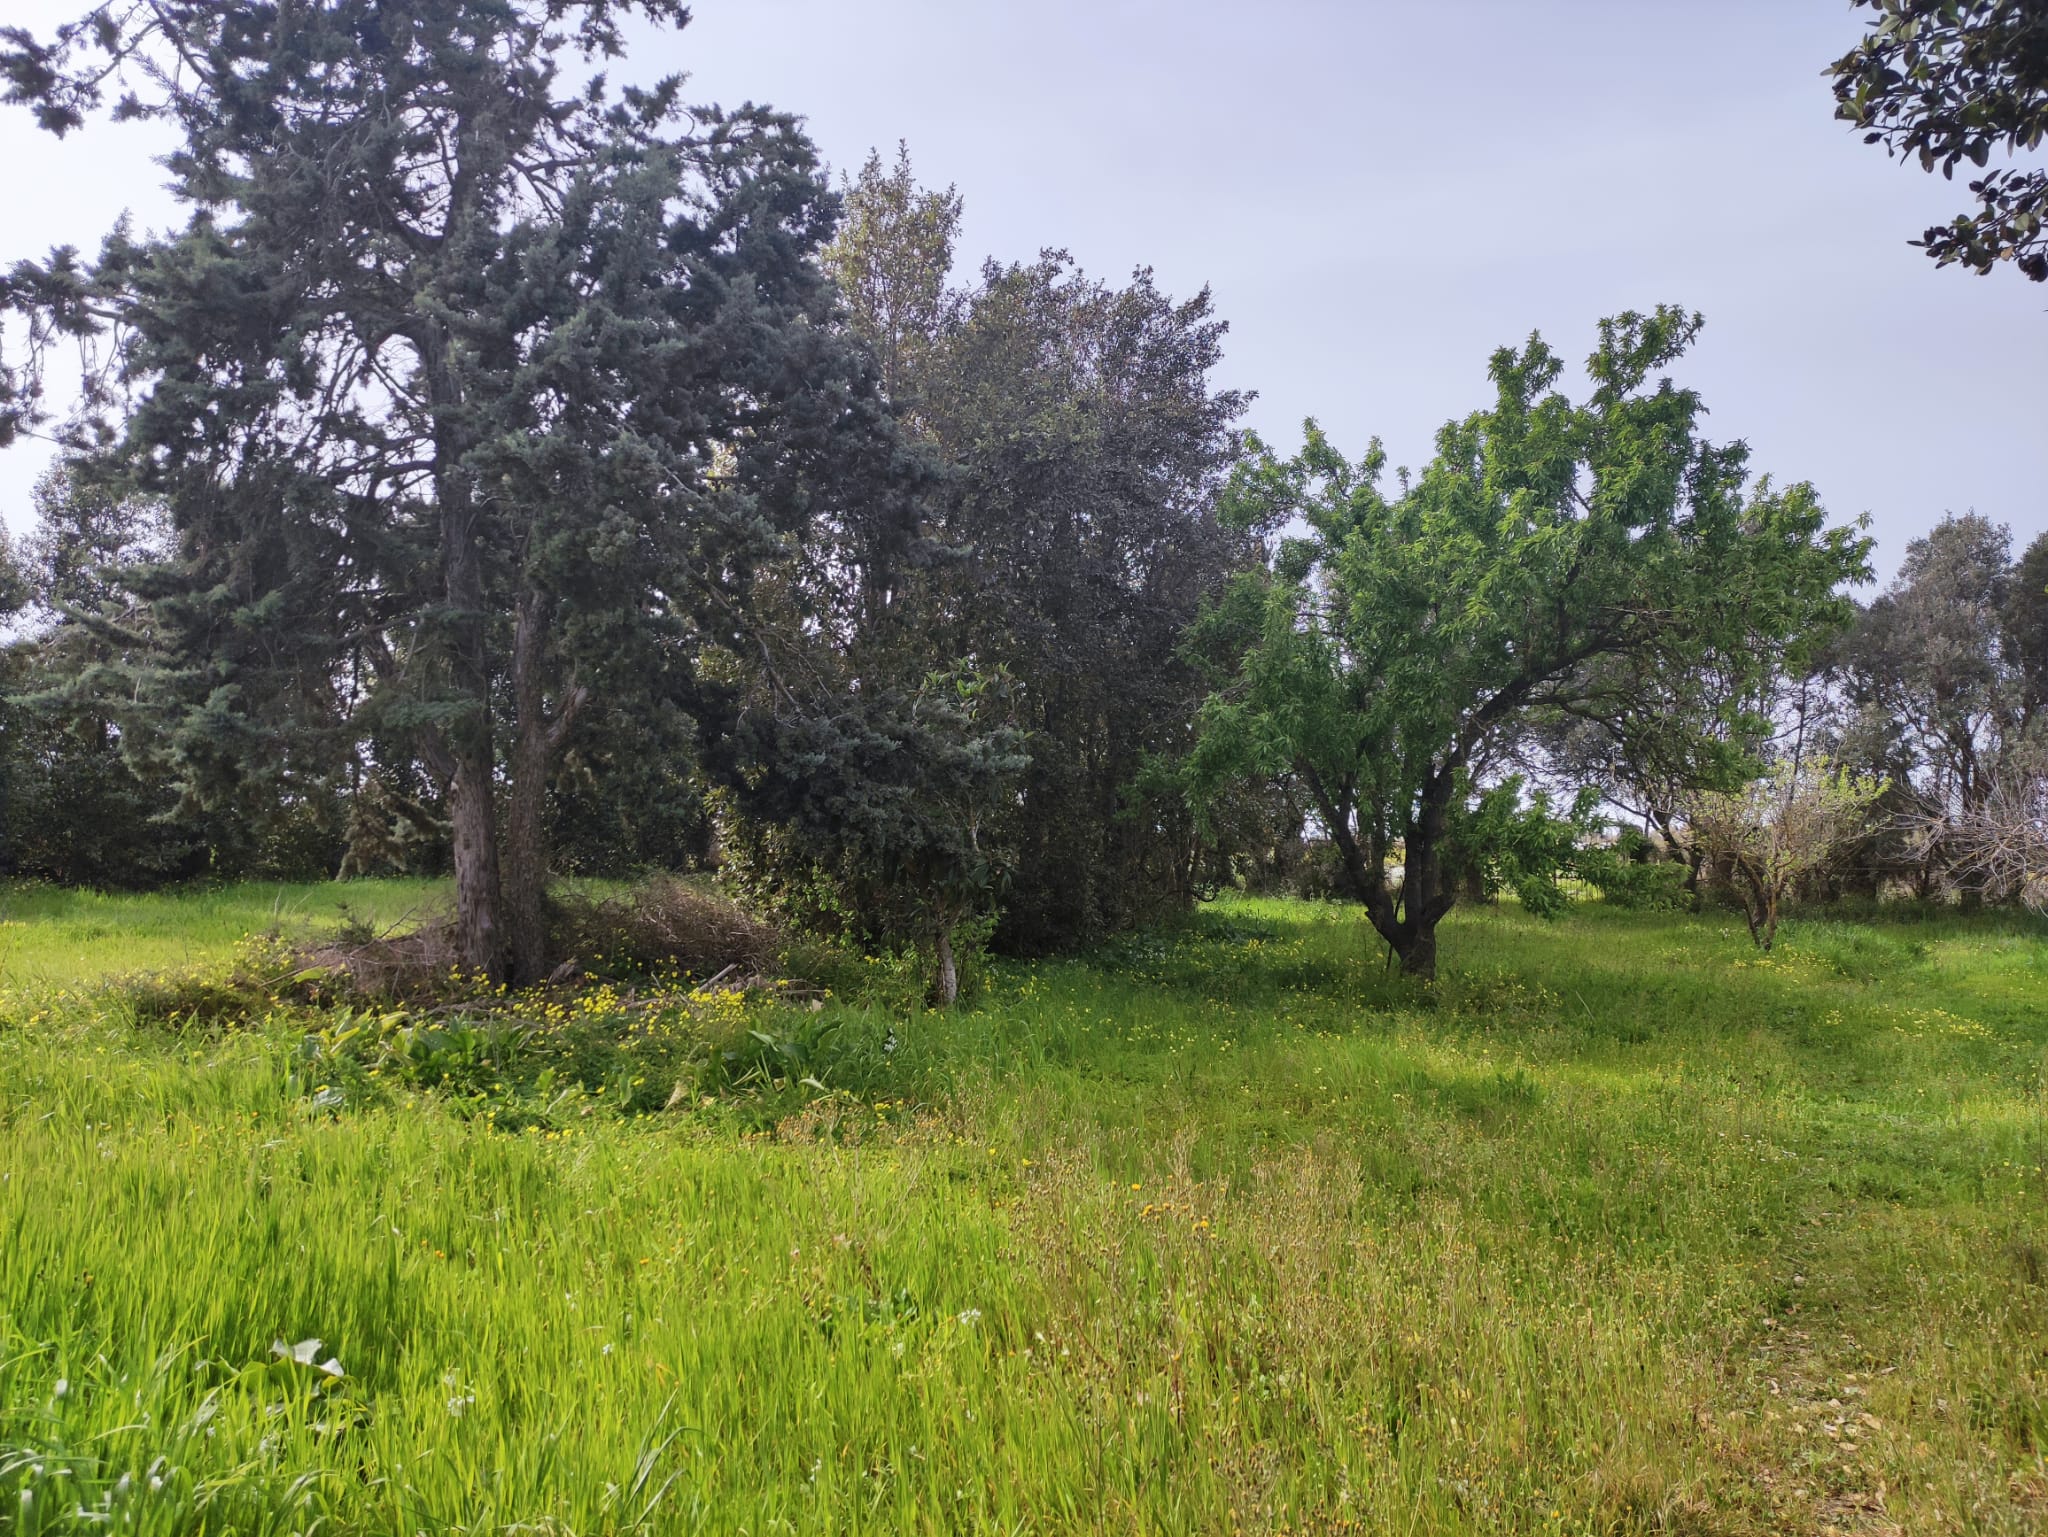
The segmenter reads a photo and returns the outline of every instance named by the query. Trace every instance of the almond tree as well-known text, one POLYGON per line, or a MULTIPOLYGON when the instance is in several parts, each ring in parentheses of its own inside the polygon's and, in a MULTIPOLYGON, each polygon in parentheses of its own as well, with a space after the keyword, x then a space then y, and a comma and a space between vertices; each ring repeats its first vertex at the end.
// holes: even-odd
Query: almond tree
POLYGON ((1433 461, 1390 493, 1381 485, 1387 459, 1377 442, 1354 464, 1310 422, 1304 449, 1288 460, 1257 444, 1226 497, 1226 515, 1266 540, 1266 568, 1241 580, 1198 630, 1194 645, 1222 669, 1204 714, 1196 765, 1212 786, 1251 773, 1296 784, 1340 854, 1346 885, 1409 975, 1434 976, 1438 925, 1457 901, 1459 829, 1473 816, 1474 773, 1546 712, 1630 712, 1646 703, 1618 686, 1631 677, 1683 674, 1711 655, 1732 666, 1764 665, 1786 638, 1840 623, 1848 612, 1837 588, 1865 573, 1868 541, 1853 529, 1830 527, 1810 485, 1749 484, 1746 447, 1705 441, 1698 395, 1656 375, 1684 354, 1700 325, 1698 316, 1666 308, 1605 321, 1588 367, 1593 392, 1580 404, 1556 389, 1564 364, 1539 338, 1493 355, 1494 404, 1442 429, 1433 461))

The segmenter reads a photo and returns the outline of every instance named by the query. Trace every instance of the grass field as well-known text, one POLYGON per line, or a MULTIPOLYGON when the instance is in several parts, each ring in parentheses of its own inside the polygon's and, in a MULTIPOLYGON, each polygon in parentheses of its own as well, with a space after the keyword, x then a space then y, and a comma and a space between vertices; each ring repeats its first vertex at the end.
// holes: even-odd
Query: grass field
MULTIPOLYGON (((151 1532, 1934 1532, 2037 1533, 2048 1519, 2048 934, 2013 922, 1795 923, 1766 960, 1732 921, 1581 909, 1551 925, 1506 908, 1455 914, 1434 989, 1389 979, 1352 913, 1238 901, 1081 961, 996 966, 978 1006, 951 1016, 891 1014, 847 981, 821 1010, 677 996, 651 1012, 612 992, 543 1016, 561 1040, 283 1004, 247 1027, 184 1025, 93 974, 219 958, 239 933, 331 915, 333 892, 247 888, 209 896, 109 900, 23 892, 5 898, 6 1025, 0 1025, 0 1527, 151 1532)), ((419 904, 420 887, 350 887, 352 905, 395 917, 419 904)))
POLYGON ((144 895, 65 890, 44 886, 0 887, 0 990, 16 998, 39 987, 89 982, 113 971, 146 971, 187 966, 219 957, 244 937, 271 930, 297 937, 333 928, 345 915, 379 926, 403 923, 448 901, 443 882, 406 880, 303 884, 255 883, 144 895))

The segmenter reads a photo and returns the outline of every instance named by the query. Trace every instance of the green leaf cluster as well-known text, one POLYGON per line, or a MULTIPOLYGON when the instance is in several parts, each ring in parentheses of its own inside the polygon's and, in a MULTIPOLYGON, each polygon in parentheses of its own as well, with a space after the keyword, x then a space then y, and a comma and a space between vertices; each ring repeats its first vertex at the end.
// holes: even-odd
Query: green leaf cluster
POLYGON ((1417 974, 1434 970, 1434 927, 1456 900, 1455 829, 1478 782, 1545 713, 1626 713, 1630 676, 1684 673, 1711 655, 1738 667, 1759 636, 1780 644, 1840 624, 1849 612, 1838 589, 1866 573, 1868 541, 1854 528, 1831 527, 1812 487, 1750 480, 1746 446, 1705 440, 1699 395, 1662 376, 1697 336, 1699 316, 1663 306, 1603 321, 1581 401, 1559 389, 1564 363, 1538 336, 1491 358, 1492 404, 1442 428, 1425 469, 1386 486, 1386 455, 1377 441, 1354 463, 1310 421, 1302 450, 1284 459, 1259 442, 1231 482, 1224 515, 1265 541, 1269 559, 1208 612, 1191 643, 1216 668, 1217 686, 1203 709, 1197 779, 1212 786, 1242 773, 1285 777, 1299 786, 1379 933, 1417 974))

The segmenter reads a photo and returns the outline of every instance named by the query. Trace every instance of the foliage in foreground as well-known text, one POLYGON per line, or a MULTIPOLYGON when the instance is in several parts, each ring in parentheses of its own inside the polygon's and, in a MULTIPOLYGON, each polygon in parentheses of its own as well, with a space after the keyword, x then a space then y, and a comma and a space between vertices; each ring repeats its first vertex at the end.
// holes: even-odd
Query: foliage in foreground
POLYGON ((1918 244, 1940 265, 1958 264, 1981 275, 2006 260, 2034 282, 2048 281, 2048 170, 2025 163, 1988 167, 1993 155, 2016 157, 2039 150, 2048 130, 2048 15, 2029 0, 1852 0, 1877 13, 1869 35, 1831 66, 1838 117, 1866 130, 1864 139, 1950 179, 1965 160, 1985 173, 1967 184, 1978 207, 1925 231, 1918 244))
MULTIPOLYGON (((17 1531, 553 1530, 1770 1532, 1845 1527, 2030 1532, 2048 1509, 2048 1232, 2042 1227, 2046 938, 2009 920, 1903 926, 1789 921, 1773 954, 1755 956, 1739 924, 1583 907, 1542 928, 1513 908, 1457 913, 1459 967, 1427 989, 1385 974, 1348 917, 1297 904, 1235 904, 1076 962, 996 966, 980 1009, 941 1016, 865 1006, 849 977, 822 1008, 728 1001, 745 1019, 671 1017, 678 1052, 813 1031, 806 1071, 698 1080, 674 1109, 579 1085, 554 1061, 556 1103, 522 1120, 539 1072, 478 1039, 472 1065, 431 1090, 394 1060, 410 1024, 280 1012, 233 1029, 139 1021, 116 994, 14 994, 0 1040, 0 1497, 17 1531)), ((608 1051, 630 1047, 631 1000, 587 991, 580 1006, 608 1051)))

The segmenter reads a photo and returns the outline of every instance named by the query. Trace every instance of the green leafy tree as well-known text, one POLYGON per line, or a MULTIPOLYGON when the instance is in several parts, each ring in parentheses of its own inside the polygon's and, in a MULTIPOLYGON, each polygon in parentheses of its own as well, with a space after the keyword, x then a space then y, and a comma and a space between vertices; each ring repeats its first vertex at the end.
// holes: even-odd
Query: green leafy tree
POLYGON ((1248 397, 1212 386, 1224 331, 1207 293, 1176 302, 1143 270, 1121 287, 1092 279, 1056 250, 1026 264, 985 264, 970 285, 942 291, 961 206, 956 193, 918 190, 906 156, 888 173, 875 158, 847 190, 847 222, 828 254, 855 330, 898 361, 891 389, 946 475, 924 526, 925 564, 914 587, 891 596, 905 638, 886 662, 868 652, 892 687, 914 690, 937 658, 965 658, 1009 677, 1029 759, 1014 796, 984 822, 986 835, 1010 855, 997 947, 1030 954, 1070 947, 1190 900, 1203 877, 1205 841, 1167 771, 1190 747, 1189 721, 1205 687, 1178 641, 1202 605, 1251 557, 1246 539, 1218 522, 1215 498, 1240 444, 1234 428, 1248 397))
POLYGON ((1958 264, 1981 274, 2008 260, 2033 281, 2048 281, 2048 169, 2020 164, 1987 169, 1993 156, 2038 151, 2048 131, 2048 11, 2036 0, 1852 0, 1878 16, 1868 36, 1830 67, 1839 117, 1867 130, 1864 139, 1950 178, 1965 160, 1986 173, 1968 184, 1978 209, 1927 230, 1917 243, 1940 265, 1958 264))
POLYGON ((1523 908, 1541 917, 1556 917, 1569 901, 1558 877, 1574 870, 1579 850, 1596 832, 1597 790, 1583 787, 1559 816, 1548 792, 1540 787, 1531 789, 1521 775, 1511 775, 1487 789, 1458 796, 1462 813, 1454 818, 1445 853, 1446 865, 1459 872, 1465 890, 1485 899, 1501 892, 1513 892, 1523 908))
POLYGON ((910 527, 891 431, 868 359, 831 326, 835 296, 814 261, 836 207, 795 121, 763 109, 681 111, 678 79, 623 92, 563 80, 564 65, 619 53, 628 17, 679 26, 687 14, 675 0, 331 0, 272 9, 229 0, 154 0, 98 8, 45 45, 10 31, 7 78, 52 130, 75 127, 114 78, 132 86, 115 111, 165 117, 181 136, 167 167, 190 222, 162 240, 116 231, 95 263, 65 252, 15 270, 3 299, 31 316, 31 341, 72 330, 97 339, 118 393, 92 396, 72 436, 97 444, 92 472, 163 500, 177 531, 176 560, 148 592, 167 660, 138 685, 195 793, 218 797, 258 766, 282 764, 335 721, 405 742, 441 787, 451 833, 460 955, 476 972, 527 980, 544 969, 549 787, 593 700, 667 702, 701 724, 725 718, 733 687, 708 675, 701 659, 730 641, 762 567, 825 556, 854 591, 910 527))
POLYGON ((851 325, 876 354, 886 392, 899 400, 925 379, 932 352, 946 330, 958 297, 948 285, 964 203, 954 187, 941 192, 918 186, 906 144, 899 143, 895 166, 885 171, 879 152, 871 151, 856 180, 843 180, 844 220, 822 259, 845 296, 851 325))
POLYGON ((1021 734, 1008 724, 1013 698, 1005 675, 955 670, 932 673, 910 686, 867 677, 858 690, 791 689, 778 671, 734 739, 737 772, 728 774, 725 795, 743 815, 727 845, 743 884, 783 907, 874 941, 915 944, 932 958, 931 999, 945 1008, 960 996, 958 938, 990 917, 1009 858, 998 840, 999 812, 1026 764, 1021 734), (823 904, 829 911, 803 913, 805 903, 823 904))
POLYGON ((1852 717, 1835 746, 1836 757, 1887 779, 1895 811, 1922 833, 1903 854, 1904 866, 1925 895, 1947 887, 1972 900, 2002 901, 2011 893, 1968 876, 1945 831, 1974 821, 2010 764, 2027 753, 2039 718, 2040 697, 2028 669, 2024 584, 2011 559, 2009 530, 1975 513, 1946 517, 1923 537, 1910 542, 1893 584, 1862 611, 1837 650, 1836 671, 1852 717))
POLYGON ((2012 572, 2003 621, 2007 654, 2023 676, 2030 719, 2048 713, 2048 532, 2042 533, 2029 544, 2012 572))
POLYGON ((278 828, 278 807, 242 807, 236 817, 191 806, 178 792, 174 773, 125 712, 124 686, 134 656, 148 646, 149 615, 130 587, 163 553, 162 509, 146 502, 116 500, 81 484, 60 461, 34 487, 35 525, 16 548, 15 583, 8 599, 15 633, 0 653, 0 774, 4 774, 4 839, 0 862, 9 873, 97 887, 142 887, 202 873, 239 874, 259 864, 264 832, 278 828))
POLYGON ((1353 464, 1310 422, 1302 452, 1284 460, 1261 444, 1233 479, 1226 515, 1265 539, 1269 560, 1206 616, 1192 644, 1227 663, 1225 678, 1203 709, 1197 765, 1208 784, 1246 773, 1292 777, 1340 853, 1346 886, 1409 975, 1435 975, 1438 925, 1458 899, 1460 827, 1472 818, 1473 767, 1499 755, 1539 714, 1614 698, 1615 663, 1629 658, 1655 671, 1694 667, 1709 650, 1734 660, 1745 635, 1792 635, 1843 617, 1837 586, 1865 573, 1868 542, 1849 529, 1829 529, 1811 487, 1749 486, 1746 448, 1703 440, 1698 395, 1653 375, 1680 358, 1699 328, 1698 317, 1666 308, 1604 321, 1588 368, 1593 390, 1578 404, 1556 389, 1563 363, 1539 338, 1493 355, 1494 404, 1442 429, 1432 463, 1389 493, 1382 485, 1386 457, 1377 442, 1353 464))
POLYGON ((34 600, 35 592, 27 571, 22 553, 4 527, 0 525, 0 625, 11 625, 34 600))
POLYGON ((1185 754, 1204 683, 1179 645, 1188 623, 1250 557, 1247 541, 1217 518, 1221 481, 1240 448, 1234 426, 1247 397, 1212 385, 1224 331, 1206 292, 1176 302, 1142 272, 1121 288, 1092 281, 1056 252, 1028 265, 985 266, 922 398, 943 454, 955 468, 957 490, 938 532, 969 557, 947 574, 934 631, 945 654, 986 658, 1015 677, 1032 760, 1001 828, 1016 860, 997 943, 1027 954, 1070 947, 1167 911, 1192 897, 1192 820, 1180 799, 1146 795, 1148 764, 1185 754))

